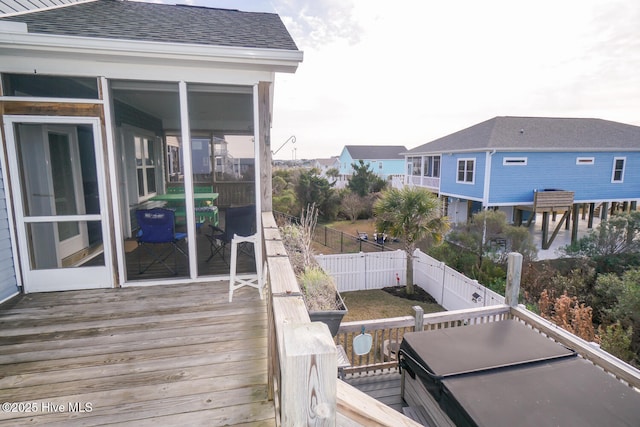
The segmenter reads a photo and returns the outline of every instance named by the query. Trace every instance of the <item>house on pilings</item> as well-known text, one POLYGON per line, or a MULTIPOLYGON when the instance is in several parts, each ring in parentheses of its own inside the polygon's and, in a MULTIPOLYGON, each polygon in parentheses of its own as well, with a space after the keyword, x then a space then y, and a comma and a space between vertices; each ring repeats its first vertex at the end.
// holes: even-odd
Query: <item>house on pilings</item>
POLYGON ((407 164, 405 184, 425 187, 442 197, 445 214, 454 222, 464 222, 481 209, 495 209, 504 211, 509 219, 516 224, 531 223, 539 212, 542 218, 543 249, 547 249, 561 226, 572 227, 572 240, 577 240, 577 225, 580 215, 588 218, 588 227, 592 226, 595 217, 606 219, 609 214, 618 210, 635 210, 640 199, 640 127, 611 121, 588 118, 514 117, 496 117, 425 144, 404 153, 407 164), (549 230, 550 218, 556 219, 557 214, 561 216, 553 231, 549 230))

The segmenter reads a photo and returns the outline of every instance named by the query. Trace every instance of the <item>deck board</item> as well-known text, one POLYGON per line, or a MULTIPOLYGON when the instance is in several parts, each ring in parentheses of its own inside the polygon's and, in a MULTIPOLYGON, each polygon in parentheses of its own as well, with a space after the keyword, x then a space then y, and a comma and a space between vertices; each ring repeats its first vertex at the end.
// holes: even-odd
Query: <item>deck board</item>
POLYGON ((372 373, 368 374, 364 373, 347 375, 345 381, 354 387, 384 404, 402 413, 402 407, 407 405, 402 399, 400 390, 401 388, 401 376, 396 369, 382 373, 372 373))
POLYGON ((0 307, 0 402, 35 402, 39 413, 0 413, 0 425, 106 425, 110 424, 161 425, 228 425, 275 426, 273 402, 267 400, 267 315, 265 302, 260 300, 255 289, 244 288, 234 292, 234 302, 228 303, 228 286, 226 282, 61 292, 24 295, 0 307), (91 402, 92 412, 68 412, 69 402, 91 402), (65 412, 43 412, 42 407, 62 403, 65 412))

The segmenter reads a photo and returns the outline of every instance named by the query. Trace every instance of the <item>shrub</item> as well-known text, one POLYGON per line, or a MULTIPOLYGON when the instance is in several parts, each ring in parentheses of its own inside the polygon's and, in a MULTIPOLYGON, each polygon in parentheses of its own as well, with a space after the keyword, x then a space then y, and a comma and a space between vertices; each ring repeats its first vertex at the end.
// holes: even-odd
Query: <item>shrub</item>
POLYGON ((309 311, 317 311, 336 310, 340 308, 336 296, 337 290, 333 278, 319 267, 309 267, 297 276, 302 291, 305 297, 306 306, 309 311))
POLYGON ((637 366, 636 356, 631 347, 632 342, 633 330, 631 326, 627 328, 623 328, 619 321, 604 328, 601 326, 599 329, 600 342, 601 348, 622 360, 637 366))

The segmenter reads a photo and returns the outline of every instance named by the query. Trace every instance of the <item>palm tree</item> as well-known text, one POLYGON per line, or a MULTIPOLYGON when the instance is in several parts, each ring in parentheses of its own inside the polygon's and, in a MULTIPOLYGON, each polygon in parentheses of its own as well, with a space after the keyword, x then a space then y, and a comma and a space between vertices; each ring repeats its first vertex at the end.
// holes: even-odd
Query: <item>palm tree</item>
POLYGON ((416 187, 405 187, 400 190, 394 188, 382 193, 381 198, 374 204, 374 212, 376 216, 376 225, 378 229, 403 240, 407 259, 406 282, 406 294, 414 294, 413 267, 413 254, 419 241, 427 237, 431 237, 435 243, 440 243, 449 227, 448 219, 440 215, 440 202, 436 196, 424 188, 416 187))

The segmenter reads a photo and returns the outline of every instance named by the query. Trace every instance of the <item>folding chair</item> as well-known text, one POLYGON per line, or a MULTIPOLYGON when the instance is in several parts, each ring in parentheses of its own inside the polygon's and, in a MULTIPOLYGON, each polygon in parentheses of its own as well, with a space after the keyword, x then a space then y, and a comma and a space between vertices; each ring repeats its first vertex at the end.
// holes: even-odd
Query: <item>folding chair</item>
POLYGON ((173 275, 178 275, 177 260, 177 253, 179 252, 186 257, 187 255, 178 244, 181 241, 186 239, 187 233, 175 233, 175 212, 169 209, 157 208, 152 209, 142 210, 136 210, 136 217, 139 228, 137 235, 136 234, 139 249, 138 254, 139 274, 142 274, 155 264, 161 264, 170 271, 173 275), (152 261, 143 268, 141 262, 142 248, 152 257, 152 261), (173 268, 165 261, 173 252, 174 258, 174 266, 173 268), (169 250, 164 250, 167 245, 169 250))
MULTIPOLYGON (((220 254, 224 262, 228 265, 230 265, 225 256, 226 246, 232 242, 234 235, 242 237, 252 236, 255 232, 255 205, 246 205, 248 206, 226 208, 225 213, 224 230, 214 225, 210 224, 211 234, 204 234, 210 243, 210 255, 206 261, 208 262, 216 255, 220 254)), ((251 242, 241 242, 238 249, 243 253, 253 256, 253 251, 248 248, 251 242)))

